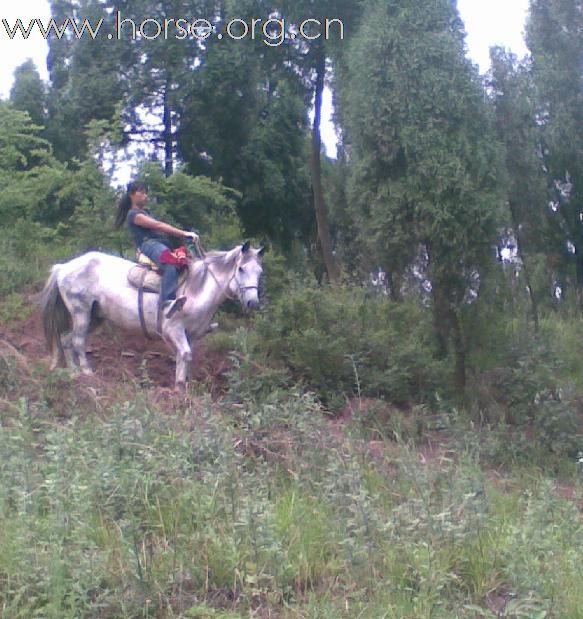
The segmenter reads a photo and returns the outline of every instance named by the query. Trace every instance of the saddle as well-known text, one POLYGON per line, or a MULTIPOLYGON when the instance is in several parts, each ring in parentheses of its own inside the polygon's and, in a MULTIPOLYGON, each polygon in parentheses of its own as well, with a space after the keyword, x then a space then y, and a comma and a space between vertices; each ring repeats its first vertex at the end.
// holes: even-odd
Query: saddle
MULTIPOLYGON (((137 263, 129 270, 127 278, 129 283, 138 290, 141 288, 144 292, 155 293, 160 293, 161 281, 161 275, 158 265, 144 254, 138 251, 137 254, 137 263)), ((178 278, 178 286, 183 284, 187 276, 187 270, 180 270, 178 278)))

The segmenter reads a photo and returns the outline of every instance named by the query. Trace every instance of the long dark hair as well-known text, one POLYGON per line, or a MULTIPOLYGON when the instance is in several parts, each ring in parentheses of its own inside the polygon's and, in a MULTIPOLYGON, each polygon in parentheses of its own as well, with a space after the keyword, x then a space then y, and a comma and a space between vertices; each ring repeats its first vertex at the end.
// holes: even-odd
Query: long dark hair
POLYGON ((127 214, 131 207, 131 194, 132 194, 138 191, 147 191, 147 185, 140 181, 133 181, 128 184, 126 192, 124 193, 119 202, 117 208, 117 212, 115 222, 115 228, 118 229, 124 224, 127 214))

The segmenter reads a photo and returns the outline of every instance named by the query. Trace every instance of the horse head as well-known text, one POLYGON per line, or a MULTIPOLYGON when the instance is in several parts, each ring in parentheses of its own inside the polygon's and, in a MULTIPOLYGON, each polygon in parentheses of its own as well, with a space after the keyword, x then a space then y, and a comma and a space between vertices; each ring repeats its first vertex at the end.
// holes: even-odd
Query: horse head
POLYGON ((233 298, 237 298, 245 310, 258 308, 259 304, 258 292, 260 279, 262 272, 262 260, 265 250, 265 246, 258 249, 252 248, 248 240, 238 249, 238 253, 236 258, 234 274, 229 283, 228 290, 229 295, 233 298))

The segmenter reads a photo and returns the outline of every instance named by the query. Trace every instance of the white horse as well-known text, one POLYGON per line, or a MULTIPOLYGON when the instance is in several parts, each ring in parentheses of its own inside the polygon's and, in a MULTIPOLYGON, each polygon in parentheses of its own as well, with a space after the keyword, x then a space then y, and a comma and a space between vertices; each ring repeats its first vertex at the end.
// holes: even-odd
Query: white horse
MULTIPOLYGON (((54 265, 41 296, 43 323, 46 340, 52 355, 52 368, 67 365, 86 374, 92 374, 86 355, 86 339, 91 327, 104 318, 127 331, 142 332, 138 308, 138 290, 128 282, 128 273, 135 263, 116 256, 97 252, 89 252, 66 263, 54 265)), ((156 333, 159 325, 162 331, 158 334, 176 354, 175 387, 180 390, 185 390, 192 353, 191 346, 211 330, 212 317, 220 305, 228 298, 238 299, 245 310, 258 308, 258 287, 261 274, 264 248, 253 249, 248 242, 225 252, 209 252, 202 261, 189 259, 187 277, 176 294, 188 297, 184 307, 170 318, 158 318, 159 294, 147 293, 143 295, 143 319, 148 333, 156 333)))

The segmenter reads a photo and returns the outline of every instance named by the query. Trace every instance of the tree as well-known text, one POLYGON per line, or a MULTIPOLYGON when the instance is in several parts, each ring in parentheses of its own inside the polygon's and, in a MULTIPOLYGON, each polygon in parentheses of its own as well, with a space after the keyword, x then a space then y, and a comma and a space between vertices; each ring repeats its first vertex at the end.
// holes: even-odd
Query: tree
POLYGON ((463 26, 454 3, 447 0, 421 2, 389 0, 373 2, 368 9, 361 28, 351 43, 341 95, 341 107, 351 168, 350 193, 362 231, 363 242, 377 260, 399 275, 420 256, 424 259, 431 290, 435 334, 439 352, 444 355, 451 342, 455 359, 455 383, 460 391, 465 387, 466 339, 463 332, 462 313, 476 293, 492 259, 500 210, 497 181, 500 153, 484 91, 476 70, 465 57, 463 26))
MULTIPOLYGON (((206 174, 237 190, 241 195, 237 209, 246 233, 255 236, 266 236, 284 250, 288 251, 294 240, 307 241, 313 224, 313 213, 310 208, 309 178, 305 160, 305 138, 307 134, 307 117, 304 90, 299 76, 290 64, 288 47, 268 47, 260 39, 240 41, 223 38, 210 38, 206 43, 200 66, 185 81, 187 91, 178 108, 177 121, 178 153, 192 175, 206 174)), ((222 31, 231 18, 246 19, 249 24, 253 16, 270 14, 264 3, 251 1, 242 3, 222 2, 217 29, 222 31)))
POLYGON ((491 67, 490 90, 495 109, 497 134, 505 149, 505 164, 507 175, 507 201, 517 255, 520 260, 530 301, 535 330, 538 330, 538 310, 540 291, 535 291, 532 271, 537 254, 549 251, 548 217, 544 216, 548 210, 545 186, 546 182, 541 153, 541 134, 536 115, 536 94, 529 62, 519 63, 516 57, 500 48, 493 48, 491 52, 491 67))
POLYGON ((295 69, 302 78, 308 101, 313 104, 314 115, 311 134, 310 169, 312 200, 317 230, 318 242, 329 280, 334 282, 340 279, 340 271, 333 247, 333 241, 331 237, 328 210, 323 188, 321 157, 322 146, 321 133, 321 117, 323 93, 326 82, 330 84, 334 73, 334 67, 343 56, 345 31, 355 31, 362 12, 362 2, 351 0, 322 0, 315 5, 311 0, 291 1, 283 0, 282 5, 282 12, 288 24, 293 24, 288 35, 293 42, 295 69), (334 29, 325 26, 334 20, 334 29))
POLYGON ((201 235, 206 246, 230 248, 241 240, 241 226, 236 211, 236 200, 241 197, 237 192, 204 176, 192 176, 180 170, 176 171, 169 177, 165 176, 164 168, 157 163, 145 162, 138 171, 138 176, 148 183, 156 215, 175 224, 184 229, 196 229, 201 235))
POLYGON ((0 101, 0 181, 3 189, 0 195, 0 217, 7 228, 21 219, 47 226, 55 225, 68 219, 73 213, 76 204, 61 192, 74 173, 66 168, 54 158, 50 143, 39 135, 41 128, 32 123, 28 113, 13 109, 10 105, 0 101))
POLYGON ((252 17, 270 14, 271 9, 260 0, 248 0, 244 2, 201 0, 195 5, 189 0, 102 0, 98 3, 82 0, 74 5, 64 0, 52 0, 53 13, 58 24, 68 16, 96 18, 101 16, 105 21, 96 40, 78 40, 71 34, 51 41, 49 63, 51 68, 50 133, 57 155, 64 160, 86 158, 88 150, 85 129, 92 120, 111 122, 120 119, 124 129, 122 145, 138 146, 144 154, 163 161, 166 176, 170 176, 179 164, 185 163, 184 171, 194 176, 205 174, 239 191, 238 210, 247 234, 269 237, 284 249, 295 239, 307 237, 313 220, 309 207, 309 185, 303 161, 306 113, 300 79, 286 63, 286 48, 268 47, 259 40, 238 41, 214 36, 203 41, 190 34, 185 38, 171 25, 166 35, 157 35, 157 25, 169 17, 200 15, 216 21, 219 31, 232 16, 251 22, 252 17), (124 21, 120 38, 107 36, 115 28, 118 13, 124 21))
POLYGON ((578 291, 580 303, 583 304, 583 225, 582 221, 583 205, 583 15, 580 2, 576 0, 532 0, 527 25, 527 44, 532 54, 532 74, 537 93, 537 118, 542 134, 542 160, 547 171, 548 202, 552 206, 548 212, 560 243, 559 252, 566 272, 571 271, 575 277, 567 275, 561 284, 564 292, 571 280, 578 291))
POLYGON ((0 182, 3 188, 0 194, 0 216, 4 226, 9 226, 20 218, 24 218, 42 220, 43 200, 46 196, 47 191, 38 191, 40 178, 44 177, 44 171, 49 169, 54 173, 50 144, 38 135, 41 128, 32 123, 28 112, 13 109, 9 104, 0 101, 0 182))
POLYGON ((62 37, 49 36, 49 52, 47 62, 49 70, 50 84, 47 100, 48 115, 46 136, 53 145, 55 155, 60 161, 83 160, 88 154, 86 128, 92 120, 116 121, 119 113, 119 104, 126 95, 124 64, 129 61, 128 55, 129 43, 110 39, 106 36, 114 31, 115 15, 111 2, 88 0, 74 2, 67 0, 51 0, 51 13, 57 24, 61 26, 68 18, 75 19, 79 25, 85 18, 95 27, 101 18, 105 21, 94 38, 86 31, 83 36, 77 37, 72 28, 67 28, 62 37))
POLYGON ((43 127, 46 123, 46 88, 34 63, 29 59, 14 70, 14 82, 10 92, 10 102, 13 108, 19 110, 28 112, 33 123, 43 127))

